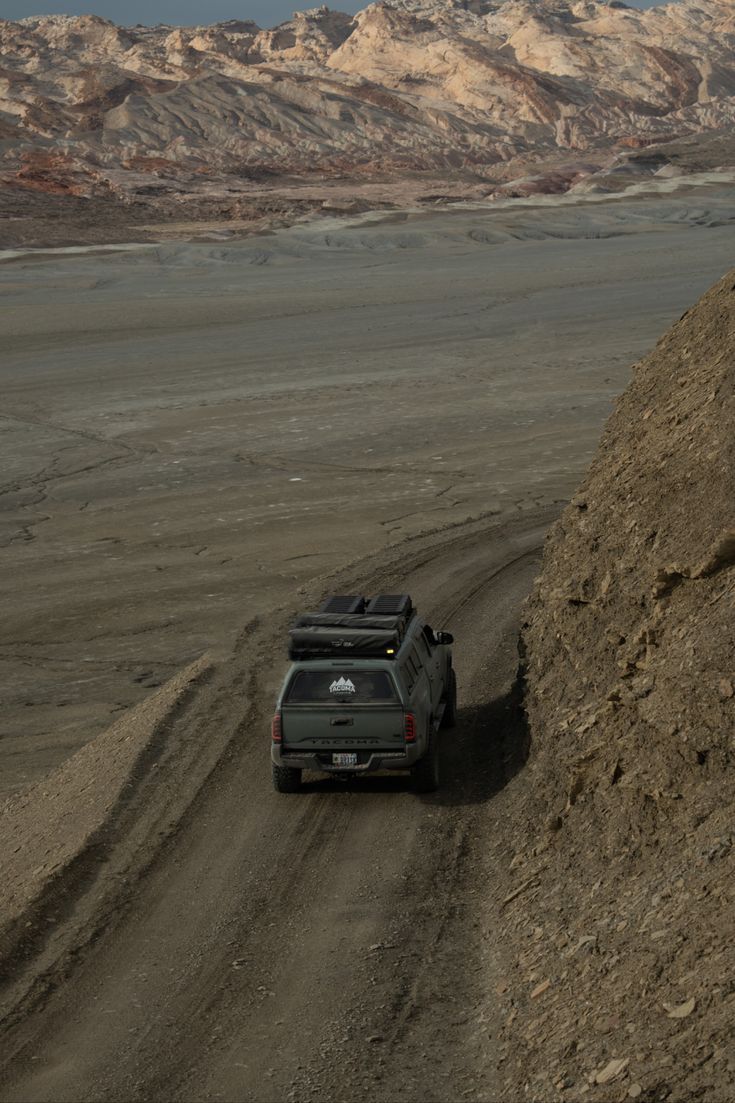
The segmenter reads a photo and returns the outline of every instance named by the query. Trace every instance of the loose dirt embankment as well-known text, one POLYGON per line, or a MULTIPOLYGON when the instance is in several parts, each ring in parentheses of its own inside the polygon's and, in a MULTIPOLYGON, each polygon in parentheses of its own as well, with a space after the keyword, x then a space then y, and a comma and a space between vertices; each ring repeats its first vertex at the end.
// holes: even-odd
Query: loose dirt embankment
POLYGON ((735 1094, 732 1024, 735 1005, 732 805, 735 703, 735 272, 730 272, 660 340, 654 351, 637 366, 633 382, 617 404, 588 477, 548 537, 542 571, 529 604, 525 629, 527 704, 533 742, 530 782, 536 801, 524 833, 534 844, 515 858, 519 893, 506 907, 518 965, 505 999, 508 1084, 528 1082, 531 1097, 549 1099, 621 1099, 725 1101, 735 1094))
MULTIPOLYGON (((115 877, 124 881, 137 841, 127 836, 132 823, 143 829, 138 842, 150 844, 172 794, 164 786, 156 786, 156 804, 141 817, 139 808, 131 819, 130 812, 146 780, 172 753, 166 742, 170 726, 203 684, 213 666, 204 656, 181 671, 152 696, 128 712, 97 739, 86 745, 51 775, 5 803, 0 812, 0 835, 4 844, 0 860, 0 962, 4 979, 21 978, 25 960, 38 959, 27 991, 43 986, 46 969, 63 970, 64 955, 78 951, 82 918, 93 918, 81 941, 92 937, 114 895, 115 877), (113 877, 102 878, 94 892, 86 893, 101 863, 108 864, 113 877), (63 923, 75 909, 74 923, 63 923), (82 909, 78 909, 80 895, 86 897, 82 909)), ((13 990, 11 1004, 27 994, 22 982, 13 990)), ((186 748, 176 747, 176 754, 186 759, 186 748)), ((134 855, 140 867, 140 853, 134 855)))

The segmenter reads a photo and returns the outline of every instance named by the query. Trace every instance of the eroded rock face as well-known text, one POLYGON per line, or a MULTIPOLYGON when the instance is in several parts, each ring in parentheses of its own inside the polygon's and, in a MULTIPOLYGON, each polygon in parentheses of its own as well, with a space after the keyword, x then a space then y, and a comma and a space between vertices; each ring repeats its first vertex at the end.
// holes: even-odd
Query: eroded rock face
POLYGON ((529 605, 525 641, 527 653, 528 709, 534 738, 536 775, 551 815, 582 820, 595 832, 595 845, 612 853, 655 837, 652 825, 678 819, 690 827, 722 804, 723 793, 732 794, 735 747, 735 272, 731 272, 670 330, 635 371, 635 377, 611 416, 590 474, 548 538, 542 575, 529 605))
POLYGON ((74 163, 76 182, 89 178, 90 195, 104 178, 111 193, 131 202, 154 202, 118 170, 164 159, 186 193, 190 176, 268 171, 295 174, 400 174, 410 170, 444 170, 502 182, 505 162, 561 155, 573 160, 588 151, 607 152, 735 124, 735 24, 729 0, 689 0, 645 11, 588 0, 390 0, 369 5, 355 17, 316 7, 269 31, 238 21, 196 28, 149 27, 120 28, 99 17, 48 16, 0 22, 0 178, 25 187, 28 154, 74 163))
POLYGON ((520 881, 499 936, 519 963, 509 982, 510 1013, 501 1034, 507 1090, 502 1098, 529 1097, 543 1099, 581 1098, 720 1099, 732 1098, 732 1067, 725 1058, 733 1017, 723 981, 733 970, 735 843, 732 825, 735 772, 735 274, 733 270, 676 324, 636 368, 633 381, 616 406, 587 479, 550 533, 523 632, 531 745, 525 788, 516 792, 513 869, 520 881))

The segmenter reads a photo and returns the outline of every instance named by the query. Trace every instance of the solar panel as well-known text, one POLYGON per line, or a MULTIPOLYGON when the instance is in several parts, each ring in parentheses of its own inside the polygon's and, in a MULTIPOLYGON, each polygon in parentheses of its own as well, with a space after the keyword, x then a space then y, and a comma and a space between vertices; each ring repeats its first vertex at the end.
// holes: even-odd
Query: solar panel
POLYGON ((369 614, 378 615, 385 615, 410 617, 413 608, 411 597, 407 594, 381 594, 371 599, 365 611, 369 614))
POLYGON ((319 611, 321 613, 348 614, 359 614, 365 612, 366 601, 365 597, 356 595, 329 595, 322 604, 319 611))

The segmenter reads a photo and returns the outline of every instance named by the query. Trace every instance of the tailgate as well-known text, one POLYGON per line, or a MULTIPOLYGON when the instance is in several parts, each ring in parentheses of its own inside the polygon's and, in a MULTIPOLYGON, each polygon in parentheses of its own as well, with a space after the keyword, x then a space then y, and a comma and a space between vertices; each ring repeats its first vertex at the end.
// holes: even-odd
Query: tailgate
POLYGON ((328 752, 366 750, 401 750, 404 745, 404 716, 403 709, 394 705, 337 708, 311 707, 304 705, 285 705, 282 709, 283 750, 298 751, 323 751, 328 752))

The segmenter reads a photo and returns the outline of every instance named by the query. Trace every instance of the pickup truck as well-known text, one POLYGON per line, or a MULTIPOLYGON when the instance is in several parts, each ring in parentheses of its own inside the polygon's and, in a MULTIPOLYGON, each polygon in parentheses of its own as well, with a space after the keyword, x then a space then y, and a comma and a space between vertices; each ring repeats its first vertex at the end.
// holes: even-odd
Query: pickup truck
POLYGON ((456 724, 456 682, 451 649, 453 638, 448 632, 435 632, 417 613, 408 594, 365 597, 357 595, 334 595, 326 599, 318 612, 300 615, 290 630, 289 656, 293 661, 279 694, 272 723, 272 779, 278 793, 299 792, 304 770, 348 776, 383 770, 409 770, 417 792, 430 792, 439 788, 439 729, 456 724))

